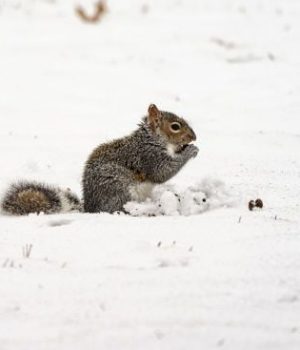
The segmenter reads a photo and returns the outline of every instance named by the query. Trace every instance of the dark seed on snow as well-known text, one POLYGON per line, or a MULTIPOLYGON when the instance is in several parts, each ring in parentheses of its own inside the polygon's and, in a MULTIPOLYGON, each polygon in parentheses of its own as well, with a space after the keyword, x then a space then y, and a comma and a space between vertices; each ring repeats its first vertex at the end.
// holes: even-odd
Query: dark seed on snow
POLYGON ((263 207, 263 201, 260 199, 256 199, 255 203, 256 207, 261 208, 263 207))
POLYGON ((252 199, 250 202, 249 200, 248 207, 251 212, 255 206, 255 203, 252 199))

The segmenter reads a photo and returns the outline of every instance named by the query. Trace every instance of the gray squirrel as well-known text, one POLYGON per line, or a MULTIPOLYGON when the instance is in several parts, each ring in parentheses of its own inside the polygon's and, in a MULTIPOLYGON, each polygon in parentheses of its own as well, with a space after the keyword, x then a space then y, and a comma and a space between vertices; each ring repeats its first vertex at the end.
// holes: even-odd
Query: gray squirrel
POLYGON ((199 149, 190 142, 197 140, 193 130, 185 120, 172 113, 159 110, 156 105, 151 104, 148 109, 148 114, 141 122, 136 130, 128 136, 98 146, 91 154, 86 162, 82 181, 83 191, 83 203, 84 212, 96 213, 101 212, 113 213, 113 212, 124 211, 123 205, 132 200, 142 201, 149 195, 153 186, 168 181, 192 158, 196 157, 199 149))
POLYGON ((93 213, 102 212, 111 213, 124 210, 124 204, 131 200, 142 201, 149 196, 154 185, 164 183, 174 176, 190 159, 196 157, 199 149, 190 142, 197 140, 193 130, 185 120, 172 113, 159 110, 155 105, 151 104, 148 109, 148 115, 144 117, 136 130, 128 136, 98 146, 91 154, 86 162, 82 181, 83 193, 83 206, 77 196, 68 189, 64 190, 59 187, 52 186, 41 183, 26 181, 22 181, 12 184, 5 194, 0 206, 2 212, 14 215, 24 215, 32 213, 42 213, 49 214, 76 211, 81 211, 93 213))

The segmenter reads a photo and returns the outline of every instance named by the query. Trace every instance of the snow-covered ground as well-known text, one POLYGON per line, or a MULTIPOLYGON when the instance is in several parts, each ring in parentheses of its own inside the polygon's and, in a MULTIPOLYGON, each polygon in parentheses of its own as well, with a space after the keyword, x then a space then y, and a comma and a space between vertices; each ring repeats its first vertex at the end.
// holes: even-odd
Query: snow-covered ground
MULTIPOLYGON (((71 188, 79 193, 83 164, 89 153, 99 143, 124 135, 133 130, 150 103, 183 116, 190 121, 198 136, 199 153, 169 185, 187 188, 204 180, 212 185, 222 180, 229 194, 241 198, 233 206, 208 210, 192 216, 173 215, 152 217, 99 214, 71 214, 47 216, 0 217, 0 350, 48 350, 149 349, 192 350, 221 348, 233 350, 250 349, 300 349, 300 341, 300 19, 300 2, 296 0, 198 0, 108 1, 109 12, 98 25, 83 24, 74 14, 74 2, 65 0, 0 0, 0 191, 4 191, 9 182, 21 178, 40 180, 71 188), (265 204, 262 210, 249 212, 247 201, 261 197, 265 204)), ((89 12, 93 10, 91 3, 82 1, 89 12)))

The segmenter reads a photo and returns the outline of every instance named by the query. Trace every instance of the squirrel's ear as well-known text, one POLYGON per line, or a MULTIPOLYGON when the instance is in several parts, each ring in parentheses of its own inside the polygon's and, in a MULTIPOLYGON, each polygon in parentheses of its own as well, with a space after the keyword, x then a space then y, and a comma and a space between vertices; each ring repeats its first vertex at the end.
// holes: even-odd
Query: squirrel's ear
POLYGON ((148 108, 148 122, 154 130, 158 128, 160 126, 161 122, 162 114, 159 110, 155 104, 151 104, 148 108))

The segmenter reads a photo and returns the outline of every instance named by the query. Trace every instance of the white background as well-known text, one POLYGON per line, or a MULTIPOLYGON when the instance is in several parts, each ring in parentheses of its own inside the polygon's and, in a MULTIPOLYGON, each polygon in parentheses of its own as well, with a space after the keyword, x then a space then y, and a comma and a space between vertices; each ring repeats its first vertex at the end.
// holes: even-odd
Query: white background
MULTIPOLYGON (((242 197, 240 203, 233 208, 216 209, 196 216, 160 217, 155 218, 81 214, 21 217, 0 217, 0 350, 181 349, 300 349, 300 227, 299 223, 300 171, 300 2, 295 0, 223 0, 108 1, 109 13, 96 25, 82 23, 74 13, 74 1, 1 1, 0 8, 0 189, 4 192, 10 181, 22 178, 39 180, 71 188, 79 194, 84 161, 95 146, 102 142, 125 135, 134 129, 150 103, 156 103, 160 108, 174 112, 188 119, 198 136, 199 155, 171 182, 188 186, 206 177, 219 179, 242 197), (259 197, 264 201, 264 210, 251 212, 247 208, 248 201, 259 197), (24 258, 21 250, 27 243, 33 246, 30 258, 24 258)), ((93 12, 92 3, 81 1, 87 11, 93 12)))

